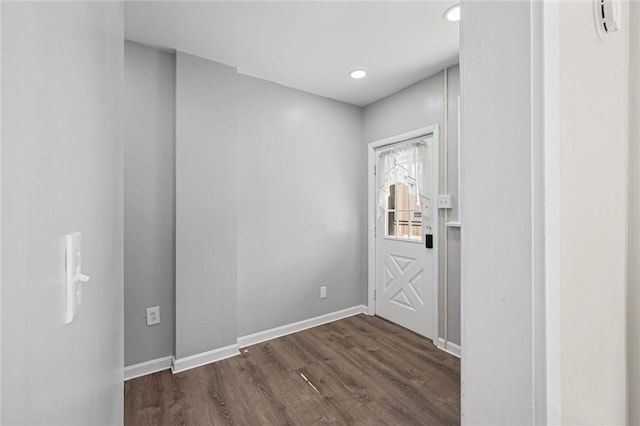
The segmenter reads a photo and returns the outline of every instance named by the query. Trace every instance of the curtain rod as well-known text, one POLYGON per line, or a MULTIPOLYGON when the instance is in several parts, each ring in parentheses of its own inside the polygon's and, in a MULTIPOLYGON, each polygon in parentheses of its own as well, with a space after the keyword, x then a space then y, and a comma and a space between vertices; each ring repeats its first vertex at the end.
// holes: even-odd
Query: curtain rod
POLYGON ((412 143, 417 146, 422 145, 426 145, 426 141, 424 139, 429 137, 433 137, 433 133, 431 133, 415 138, 413 138, 397 142, 387 145, 381 147, 376 150, 377 153, 382 153, 388 150, 395 148, 400 145, 405 144, 412 143), (417 140, 421 138, 423 140, 417 140))

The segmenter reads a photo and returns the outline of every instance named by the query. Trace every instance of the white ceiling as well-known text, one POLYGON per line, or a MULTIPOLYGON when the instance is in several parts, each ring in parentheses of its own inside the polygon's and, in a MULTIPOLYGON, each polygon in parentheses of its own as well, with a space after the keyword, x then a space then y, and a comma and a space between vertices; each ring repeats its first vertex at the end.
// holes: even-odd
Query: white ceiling
POLYGON ((389 2, 280 2, 146 1, 125 3, 125 35, 128 40, 164 48, 175 49, 236 67, 240 73, 267 80, 322 96, 362 106, 378 100, 433 74, 445 66, 457 63, 459 44, 459 24, 444 21, 441 14, 457 0, 451 1, 389 2), (348 72, 357 68, 366 69, 368 76, 360 80, 350 79, 348 72))

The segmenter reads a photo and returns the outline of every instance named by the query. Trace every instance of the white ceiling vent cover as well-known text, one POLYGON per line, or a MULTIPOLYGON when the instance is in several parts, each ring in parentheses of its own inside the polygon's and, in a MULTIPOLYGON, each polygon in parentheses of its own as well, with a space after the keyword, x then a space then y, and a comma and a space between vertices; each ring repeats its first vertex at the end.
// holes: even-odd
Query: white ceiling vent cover
POLYGON ((618 31, 620 29, 621 15, 621 7, 620 0, 594 0, 595 12, 595 17, 597 30, 601 37, 608 34, 618 31))

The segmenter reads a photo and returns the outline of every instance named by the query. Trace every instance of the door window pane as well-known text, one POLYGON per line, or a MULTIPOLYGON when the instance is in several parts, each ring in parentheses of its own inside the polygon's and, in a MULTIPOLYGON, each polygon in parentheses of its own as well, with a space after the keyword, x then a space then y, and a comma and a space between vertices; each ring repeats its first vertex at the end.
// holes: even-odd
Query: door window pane
POLYGON ((390 185, 389 188, 388 207, 389 210, 394 210, 395 208, 395 185, 390 185))
POLYGON ((385 225, 384 236, 396 239, 401 239, 411 241, 422 241, 423 225, 431 223, 431 217, 430 194, 425 193, 426 183, 425 174, 423 170, 425 160, 429 159, 426 137, 421 137, 378 151, 376 171, 378 198, 378 218, 384 217, 385 225))
POLYGON ((396 237, 396 225, 395 212, 389 211, 387 217, 387 229, 386 236, 396 237))
POLYGON ((389 187, 388 207, 387 209, 386 236, 411 240, 422 240, 422 213, 418 204, 415 196, 411 195, 409 185, 397 183, 389 187))
POLYGON ((410 239, 415 240, 422 240, 422 211, 412 211, 411 222, 411 232, 410 239))

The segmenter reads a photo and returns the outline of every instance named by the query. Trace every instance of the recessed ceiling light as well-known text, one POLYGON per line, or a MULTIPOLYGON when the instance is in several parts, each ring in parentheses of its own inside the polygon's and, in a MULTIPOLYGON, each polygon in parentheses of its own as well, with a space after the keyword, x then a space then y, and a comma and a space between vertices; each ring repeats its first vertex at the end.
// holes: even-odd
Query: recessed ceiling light
POLYGON ((354 70, 349 73, 350 77, 356 79, 360 79, 366 76, 366 72, 363 70, 354 70))
POLYGON ((460 6, 461 5, 457 4, 450 7, 446 10, 445 11, 443 15, 443 18, 451 22, 456 22, 460 21, 460 6))

